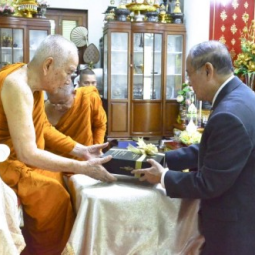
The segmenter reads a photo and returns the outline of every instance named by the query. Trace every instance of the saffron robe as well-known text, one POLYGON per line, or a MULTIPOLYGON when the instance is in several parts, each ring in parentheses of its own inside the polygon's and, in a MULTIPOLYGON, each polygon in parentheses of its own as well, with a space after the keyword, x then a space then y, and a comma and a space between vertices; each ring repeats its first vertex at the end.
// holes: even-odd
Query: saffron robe
MULTIPOLYGON (((22 254, 43 255, 60 255, 69 237, 74 221, 74 214, 69 194, 65 188, 61 172, 53 172, 35 168, 27 165, 17 159, 8 127, 6 116, 3 107, 1 97, 0 98, 0 143, 8 145, 11 152, 9 158, 4 162, 0 163, 0 175, 4 182, 14 190, 19 198, 23 207, 24 215, 24 225, 23 234, 25 238, 26 247, 22 254)), ((44 103, 43 92, 34 92, 34 100, 33 119, 36 136, 36 143, 38 148, 44 149, 46 143, 50 147, 56 147, 67 153, 71 151, 76 144, 71 138, 64 135, 57 131, 48 121, 44 109, 44 103)), ((22 62, 17 64, 9 65, 0 70, 0 93, 2 88, 6 76, 24 65, 22 62)))
MULTIPOLYGON (((73 105, 59 120, 55 127, 58 130, 62 133, 70 137, 74 140, 79 143, 87 146, 95 144, 103 144, 106 131, 106 127, 107 117, 102 105, 102 101, 100 97, 97 89, 93 86, 87 86, 85 87, 81 87, 77 89, 73 105)), ((52 152, 59 154, 55 149, 57 147, 49 149, 52 152)), ((71 156, 64 154, 60 154, 69 157, 71 156)), ((45 148, 48 149, 48 147, 45 148)))

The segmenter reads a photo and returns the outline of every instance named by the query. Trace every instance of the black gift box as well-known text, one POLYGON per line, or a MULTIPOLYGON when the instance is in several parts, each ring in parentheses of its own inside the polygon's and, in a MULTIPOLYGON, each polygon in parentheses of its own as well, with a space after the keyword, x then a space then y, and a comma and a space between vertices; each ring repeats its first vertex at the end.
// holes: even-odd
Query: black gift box
POLYGON ((164 153, 158 153, 152 156, 143 155, 134 153, 133 152, 126 149, 114 148, 112 148, 106 152, 102 157, 104 157, 110 155, 112 156, 112 159, 103 165, 109 173, 124 175, 128 175, 135 176, 130 172, 134 169, 138 169, 151 167, 151 164, 146 161, 150 158, 155 160, 158 162, 162 165, 164 165, 164 161, 165 155, 164 153))

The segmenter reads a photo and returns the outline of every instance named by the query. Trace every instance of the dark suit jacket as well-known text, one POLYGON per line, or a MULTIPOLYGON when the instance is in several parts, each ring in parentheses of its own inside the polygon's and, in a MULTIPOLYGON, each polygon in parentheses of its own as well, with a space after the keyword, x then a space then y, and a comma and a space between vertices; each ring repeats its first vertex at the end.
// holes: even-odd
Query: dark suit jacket
POLYGON ((194 145, 174 151, 170 151, 166 153, 166 161, 169 169, 181 170, 187 168, 193 168, 197 167, 198 171, 194 172, 184 173, 180 171, 167 171, 164 180, 167 193, 170 197, 183 198, 201 198, 201 205, 199 214, 201 221, 201 229, 206 241, 202 254, 211 255, 255 255, 255 94, 235 76, 222 90, 217 98, 202 137, 200 145, 194 145))

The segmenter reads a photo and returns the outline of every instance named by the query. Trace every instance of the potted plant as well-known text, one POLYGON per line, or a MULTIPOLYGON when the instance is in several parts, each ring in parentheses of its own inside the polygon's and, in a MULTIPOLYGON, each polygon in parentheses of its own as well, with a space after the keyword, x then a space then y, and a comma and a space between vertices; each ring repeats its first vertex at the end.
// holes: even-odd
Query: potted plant
POLYGON ((255 74, 255 20, 251 20, 250 26, 248 23, 249 18, 249 14, 245 13, 242 17, 245 23, 245 25, 241 33, 241 38, 240 36, 241 44, 241 53, 238 54, 236 60, 235 59, 234 64, 235 70, 234 71, 235 75, 239 76, 252 90, 254 90, 255 74))

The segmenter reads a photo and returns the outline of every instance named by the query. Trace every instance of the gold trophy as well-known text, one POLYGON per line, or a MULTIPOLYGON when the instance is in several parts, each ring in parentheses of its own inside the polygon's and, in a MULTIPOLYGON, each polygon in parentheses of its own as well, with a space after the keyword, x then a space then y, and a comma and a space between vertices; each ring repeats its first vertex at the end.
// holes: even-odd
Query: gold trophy
POLYGON ((19 13, 24 17, 31 18, 34 16, 32 15, 37 13, 37 9, 38 5, 36 1, 34 0, 15 0, 19 3, 17 3, 17 7, 18 13, 19 13))
POLYGON ((141 0, 135 0, 134 2, 127 4, 126 5, 127 9, 128 9, 132 12, 134 12, 134 17, 135 21, 143 21, 145 17, 145 15, 144 13, 148 11, 151 12, 156 11, 159 7, 159 5, 154 3, 156 2, 155 1, 147 0, 149 1, 141 0))

